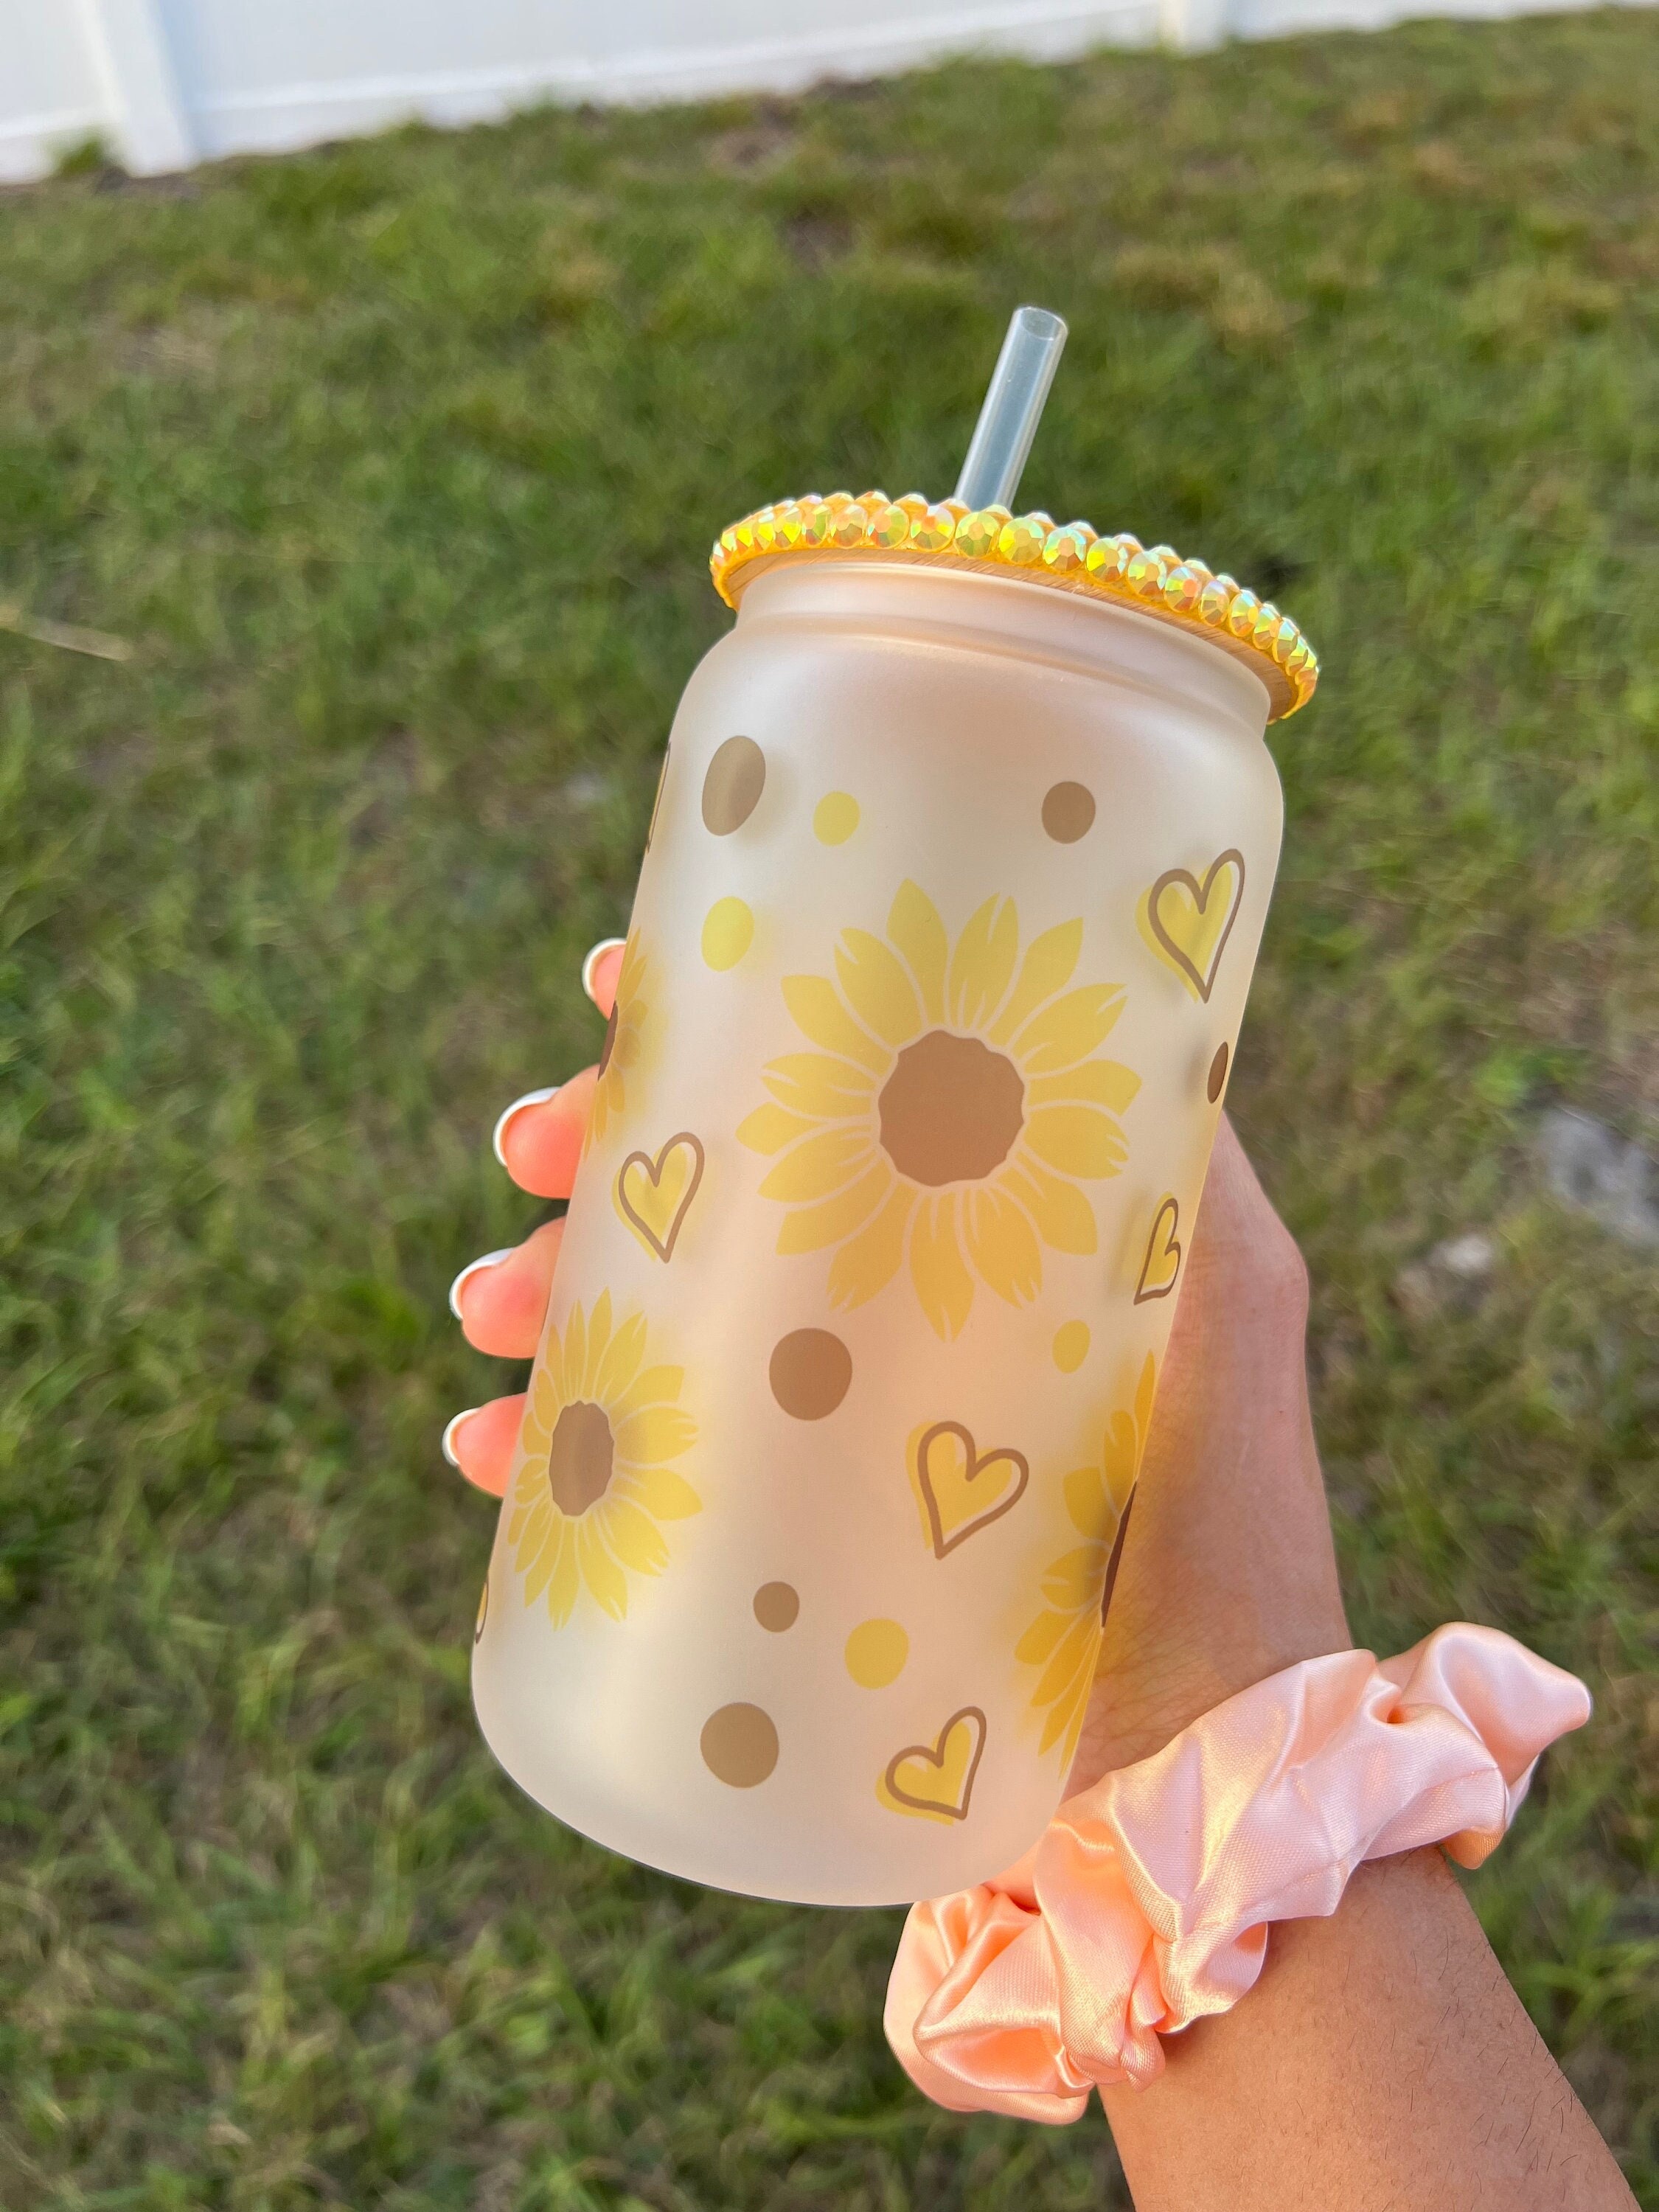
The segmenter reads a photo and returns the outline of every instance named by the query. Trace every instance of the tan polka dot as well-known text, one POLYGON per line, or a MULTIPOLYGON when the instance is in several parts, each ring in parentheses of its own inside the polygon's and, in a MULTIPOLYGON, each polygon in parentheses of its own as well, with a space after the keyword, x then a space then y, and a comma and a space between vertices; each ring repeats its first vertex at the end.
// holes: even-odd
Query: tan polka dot
POLYGON ((1020 1133, 1024 1121, 1024 1087, 1019 1071, 1007 1054, 989 1048, 980 1038, 932 1030, 900 1051, 878 1101, 880 1141, 901 1174, 933 1188, 957 1181, 981 1181, 1002 1164, 1020 1133))
POLYGON ((1135 1490, 1132 1488, 1121 1515, 1110 1553, 1102 1595, 1101 1615, 1103 1623, 1113 1596, 1135 1496, 1135 1490))
POLYGON ((609 1488, 614 1468, 614 1443, 609 1419, 599 1405, 577 1401, 562 1407, 551 1437, 547 1480, 553 1501, 562 1513, 573 1518, 585 1513, 609 1488))
POLYGON ((1097 813, 1095 798, 1086 787, 1075 781, 1059 781, 1049 788, 1042 802, 1042 818, 1045 830, 1054 842, 1068 844, 1082 839, 1092 826, 1097 813))
POLYGON ((1081 1365, 1088 1352, 1091 1335, 1087 1325, 1080 1321, 1073 1320, 1062 1325, 1056 1334, 1053 1343, 1053 1356, 1057 1367, 1064 1373, 1073 1373, 1081 1365))
POLYGON ((644 848, 646 852, 649 851, 657 830, 662 809, 670 760, 669 748, 665 747, 646 836, 644 848))
POLYGON ((1225 1083, 1229 1066, 1229 1046, 1224 1042, 1218 1048, 1210 1066, 1206 1083, 1206 1092, 1209 1102, 1213 1104, 1220 1097, 1225 1083))
POLYGON ((719 1709, 704 1723, 699 1743, 704 1763, 717 1778, 736 1789, 748 1789, 762 1783, 774 1771, 779 1754, 779 1738, 773 1720, 760 1708, 750 1703, 731 1703, 719 1709))
POLYGON ((726 971, 738 964, 750 948, 754 934, 754 915, 744 901, 733 896, 718 900, 706 915, 702 934, 702 951, 706 964, 716 971, 726 971))
POLYGON ((860 818, 859 802, 848 793, 835 792, 825 795, 818 803, 813 816, 813 830, 819 842, 827 846, 838 846, 851 837, 858 828, 860 818))
POLYGON ((858 1686, 873 1689, 885 1686, 896 1680, 908 1661, 909 1644, 908 1634, 897 1621, 880 1618, 866 1620, 853 1630, 847 1640, 844 1655, 848 1673, 858 1686))
POLYGON ((746 736, 735 736, 725 741, 715 751, 705 776, 702 797, 702 814, 706 827, 714 836, 727 836, 737 830, 748 820, 760 800, 766 780, 766 759, 760 747, 746 736))
POLYGON ((769 1370, 771 1390, 780 1407, 793 1417, 803 1420, 819 1420, 836 1410, 848 1393, 853 1373, 851 1355, 842 1340, 830 1331, 808 1328, 791 1332, 778 1341, 772 1352, 769 1370))
POLYGON ((775 1633, 785 1632, 794 1625, 799 1612, 799 1597, 793 1586, 786 1582, 777 1581, 763 1584, 756 1592, 753 1601, 755 1619, 763 1629, 775 1633))

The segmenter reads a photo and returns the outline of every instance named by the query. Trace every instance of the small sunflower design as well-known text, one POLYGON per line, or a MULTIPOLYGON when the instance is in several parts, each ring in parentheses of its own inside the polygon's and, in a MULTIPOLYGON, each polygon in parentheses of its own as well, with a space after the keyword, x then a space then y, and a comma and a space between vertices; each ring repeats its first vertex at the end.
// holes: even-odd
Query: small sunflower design
POLYGON ((603 1138, 611 1122, 621 1118, 627 1108, 630 1079, 636 1086, 651 1007, 647 994, 647 961, 636 932, 630 933, 625 943, 612 1010, 609 1018, 598 1064, 596 1089, 585 1147, 603 1138))
POLYGON ((1114 1413, 1106 1425, 1100 1460, 1066 1476, 1063 1489, 1068 1516, 1085 1542, 1049 1563, 1042 1582, 1042 1607, 1018 1640, 1015 1656, 1021 1663, 1042 1669, 1029 1702, 1042 1717, 1042 1753, 1060 1743, 1063 1764, 1068 1766, 1075 1753, 1097 1671, 1109 1580, 1144 1451, 1155 1392, 1156 1366, 1149 1354, 1142 1369, 1132 1408, 1114 1413))
POLYGON ((967 1322, 978 1285, 1018 1306, 1041 1290, 1043 1249, 1085 1256, 1097 1251, 1097 1217, 1084 1185, 1117 1174, 1128 1153, 1119 1115, 1136 1096, 1140 1080, 1128 1066, 1096 1055, 1126 1002, 1121 985, 1072 982, 1084 945, 1082 921, 1062 921, 1023 945, 1015 902, 992 896, 971 915, 953 944, 932 901, 908 880, 892 902, 884 938, 849 927, 835 950, 835 976, 787 976, 781 987, 790 1014, 811 1048, 771 1062, 763 1078, 773 1097, 744 1121, 737 1135, 750 1148, 776 1158, 760 1192, 791 1208, 777 1237, 781 1255, 832 1250, 828 1292, 835 1307, 854 1308, 881 1292, 905 1264, 924 1313, 941 1339, 953 1339, 967 1322))
POLYGON ((696 1441, 696 1425, 678 1403, 684 1383, 683 1367, 647 1364, 647 1328, 637 1313, 613 1327, 611 1301, 606 1290, 586 1316, 580 1304, 573 1308, 562 1333, 550 1331, 531 1387, 511 1494, 507 1540, 524 1583, 526 1606, 544 1599, 555 1627, 567 1623, 583 1590, 612 1620, 627 1614, 632 1578, 659 1575, 670 1558, 664 1525, 700 1512, 700 1496, 672 1466, 696 1441))

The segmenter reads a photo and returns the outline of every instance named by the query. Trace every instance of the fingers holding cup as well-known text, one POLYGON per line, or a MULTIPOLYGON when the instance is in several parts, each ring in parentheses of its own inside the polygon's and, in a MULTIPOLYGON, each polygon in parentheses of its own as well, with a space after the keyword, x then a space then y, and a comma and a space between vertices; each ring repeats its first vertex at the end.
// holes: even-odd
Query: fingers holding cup
POLYGON ((532 1358, 539 1341, 555 1268, 564 1231, 563 1218, 544 1224, 519 1246, 492 1253, 470 1263, 456 1278, 450 1292, 450 1305, 469 1343, 488 1355, 512 1358, 532 1358))
POLYGON ((466 1409, 453 1417, 444 1431, 441 1444, 444 1458, 471 1484, 490 1496, 500 1497, 506 1492, 526 1397, 521 1393, 492 1401, 479 1407, 466 1409))
MULTIPOLYGON (((533 1358, 539 1341, 564 1229, 562 1219, 544 1224, 520 1245, 487 1254, 463 1268, 450 1288, 450 1305, 470 1345, 492 1357, 533 1358)), ((537 1196, 565 1200, 571 1194, 591 1120, 599 1069, 592 1065, 565 1083, 526 1092, 509 1104, 495 1123, 491 1143, 497 1158, 520 1187, 537 1196)), ((507 1485, 525 1401, 522 1393, 458 1413, 443 1431, 444 1457, 477 1487, 499 1497, 507 1485)), ((613 1013, 625 949, 624 939, 611 938, 594 945, 583 962, 580 978, 584 994, 607 1020, 613 1013)))
POLYGON ((526 1093, 506 1109, 495 1125, 492 1143, 496 1157, 519 1186, 534 1195, 556 1199, 570 1197, 586 1139, 598 1079, 597 1065, 583 1069, 562 1085, 526 1093))
POLYGON ((613 1011, 626 948, 626 939, 612 937, 596 942, 584 958, 580 975, 582 991, 602 1015, 608 1018, 613 1011))

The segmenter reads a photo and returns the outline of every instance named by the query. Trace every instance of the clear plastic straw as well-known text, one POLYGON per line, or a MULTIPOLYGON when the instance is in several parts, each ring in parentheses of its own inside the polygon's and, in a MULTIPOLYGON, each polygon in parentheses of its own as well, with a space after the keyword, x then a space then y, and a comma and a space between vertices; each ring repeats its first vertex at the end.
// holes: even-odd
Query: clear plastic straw
POLYGON ((1067 335, 1066 323, 1053 313, 1029 305, 1018 307, 1011 320, 956 488, 956 497, 975 510, 995 505, 1012 506, 1067 335))

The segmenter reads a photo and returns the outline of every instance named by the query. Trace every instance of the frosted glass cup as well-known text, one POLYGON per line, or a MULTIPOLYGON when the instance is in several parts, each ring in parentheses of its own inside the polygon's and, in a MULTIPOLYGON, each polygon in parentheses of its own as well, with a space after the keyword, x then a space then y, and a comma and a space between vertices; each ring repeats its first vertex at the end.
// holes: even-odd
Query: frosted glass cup
POLYGON ((1264 678, 1211 639, 1113 602, 974 568, 907 563, 871 553, 757 565, 733 628, 695 671, 673 723, 557 1276, 477 1621, 473 1695, 493 1752, 526 1792, 586 1836, 676 1875, 767 1897, 843 1905, 901 1902, 970 1885, 1020 1856, 1057 1805, 1097 1662, 1101 1626, 1276 867, 1282 821, 1264 678))

